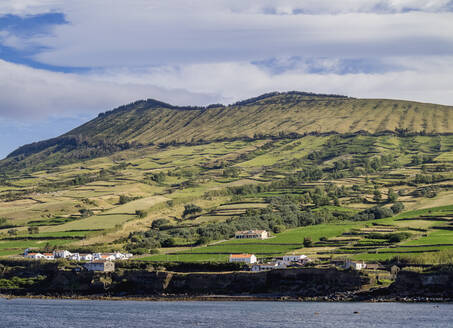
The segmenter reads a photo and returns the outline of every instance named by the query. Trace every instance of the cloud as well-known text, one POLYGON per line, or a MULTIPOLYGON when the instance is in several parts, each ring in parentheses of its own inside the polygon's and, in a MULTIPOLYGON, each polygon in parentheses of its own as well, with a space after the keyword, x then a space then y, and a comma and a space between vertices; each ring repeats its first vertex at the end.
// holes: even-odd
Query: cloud
POLYGON ((208 103, 218 98, 209 94, 200 94, 171 87, 166 89, 148 84, 123 83, 120 81, 95 79, 95 76, 50 72, 10 63, 0 60, 0 117, 30 119, 41 119, 53 115, 64 117, 75 116, 85 113, 98 113, 114 107, 140 99, 155 98, 181 105, 189 103, 200 104, 208 103))
POLYGON ((182 66, 151 68, 138 74, 130 72, 112 70, 97 78, 107 80, 119 80, 126 79, 128 83, 141 84, 152 84, 165 89, 170 87, 183 88, 202 94, 220 94, 219 100, 228 103, 254 96, 263 93, 273 91, 297 90, 314 92, 342 94, 355 97, 384 98, 392 98, 423 101, 453 105, 453 68, 450 64, 453 57, 409 57, 383 60, 399 66, 399 71, 389 70, 382 72, 364 73, 359 72, 338 74, 336 64, 342 60, 333 61, 328 64, 330 72, 314 72, 309 61, 291 69, 277 72, 258 65, 247 62, 231 62, 196 64, 191 64, 182 66))
POLYGON ((384 98, 394 98, 448 104, 453 105, 453 68, 449 63, 453 62, 453 57, 407 57, 391 60, 400 66, 399 72, 390 71, 370 73, 350 73, 338 74, 335 67, 340 60, 325 64, 330 68, 325 72, 314 72, 310 65, 311 61, 277 73, 260 65, 245 62, 225 62, 142 68, 139 70, 123 69, 95 70, 85 74, 71 74, 46 71, 0 61, 0 116, 19 119, 41 119, 50 116, 64 117, 77 116, 84 113, 93 115, 111 108, 140 99, 153 98, 179 105, 205 105, 219 102, 230 103, 266 92, 296 90, 315 92, 342 94, 357 97, 384 98))
MULTIPOLYGON (((312 0, 298 1, 292 0, 258 1, 196 0, 192 1, 172 0, 166 1, 146 0, 114 1, 108 0, 86 1, 25 1, 26 5, 16 5, 16 1, 7 1, 11 10, 27 15, 41 11, 63 16, 70 24, 58 25, 47 35, 34 36, 22 42, 32 42, 43 47, 33 58, 47 65, 87 67, 144 66, 202 62, 256 60, 285 56, 305 56, 362 57, 369 56, 448 54, 453 54, 453 1, 441 0, 424 1, 418 0, 348 0, 342 1, 312 0)), ((16 47, 20 47, 19 40, 12 40, 16 47)))
POLYGON ((53 11, 56 6, 63 4, 63 1, 59 0, 2 0, 0 3, 0 15, 12 14, 15 15, 29 15, 40 14, 49 12, 53 11))
POLYGON ((221 0, 167 1, 145 0, 113 1, 109 0, 47 1, 30 0, 19 1, 3 0, 0 5, 0 13, 15 14, 26 20, 38 15, 53 15, 68 24, 55 23, 43 33, 19 35, 9 28, 0 33, 0 43, 16 49, 36 49, 26 55, 35 61, 27 66, 0 61, 0 117, 40 117, 48 115, 70 116, 80 113, 96 113, 137 99, 155 98, 175 104, 208 104, 214 102, 232 102, 266 92, 290 90, 345 94, 350 96, 400 98, 452 104, 453 24, 452 1, 386 0, 352 0, 338 1, 316 0, 233 1, 221 0), (78 66, 86 69, 69 73, 55 72, 57 65, 68 70, 78 66), (35 63, 41 63, 43 69, 31 68, 35 63))

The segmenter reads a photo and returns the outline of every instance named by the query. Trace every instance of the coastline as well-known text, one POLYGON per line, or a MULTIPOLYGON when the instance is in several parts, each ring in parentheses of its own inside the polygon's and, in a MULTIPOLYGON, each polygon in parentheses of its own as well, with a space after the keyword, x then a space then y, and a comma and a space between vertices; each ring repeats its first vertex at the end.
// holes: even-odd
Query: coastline
POLYGON ((304 297, 277 295, 195 295, 191 296, 183 295, 167 295, 145 296, 140 295, 120 296, 92 295, 29 295, 0 294, 0 299, 4 299, 8 300, 15 299, 39 299, 62 300, 108 301, 129 301, 152 302, 313 302, 336 303, 453 303, 453 298, 425 297, 420 296, 414 297, 391 296, 387 297, 349 297, 341 298, 334 296, 304 297))

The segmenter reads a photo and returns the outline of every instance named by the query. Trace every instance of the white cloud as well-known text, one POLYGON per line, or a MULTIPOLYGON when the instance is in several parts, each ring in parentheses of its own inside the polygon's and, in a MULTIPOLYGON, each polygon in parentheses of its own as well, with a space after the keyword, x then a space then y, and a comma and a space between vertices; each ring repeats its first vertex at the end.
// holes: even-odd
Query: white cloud
POLYGON ((8 45, 19 49, 29 44, 46 47, 33 58, 44 63, 61 66, 80 66, 94 68, 89 73, 67 74, 35 69, 0 61, 0 116, 35 117, 50 115, 66 116, 82 112, 99 112, 137 99, 155 98, 175 104, 207 104, 213 102, 231 102, 271 91, 295 90, 344 94, 351 96, 399 98, 453 104, 453 64, 453 23, 452 2, 445 0, 346 0, 342 1, 320 0, 264 0, 260 1, 244 0, 169 0, 165 1, 149 0, 112 1, 2 0, 0 4, 0 13, 24 15, 46 12, 63 12, 69 24, 55 26, 50 35, 25 39, 13 38, 4 32, 0 36, 8 45), (378 58, 390 67, 398 66, 401 70, 364 74, 335 74, 341 58, 378 58), (309 70, 310 64, 301 62, 278 74, 250 62, 274 58, 283 65, 294 56, 318 58, 315 63, 331 73, 316 74, 309 70))
POLYGON ((0 15, 5 14, 24 15, 28 15, 44 13, 52 11, 55 7, 63 4, 63 1, 59 0, 2 0, 0 3, 0 15))
POLYGON ((52 116, 67 117, 84 113, 95 114, 138 99, 153 98, 179 105, 204 105, 217 102, 230 103, 267 92, 294 90, 327 93, 343 94, 356 97, 383 98, 394 98, 448 104, 453 105, 453 66, 449 65, 453 61, 452 57, 421 58, 409 57, 396 59, 407 67, 403 71, 378 74, 319 74, 307 73, 305 65, 275 75, 263 68, 246 62, 231 62, 196 64, 147 68, 139 71, 124 69, 115 69, 96 71, 82 75, 49 72, 0 61, 0 117, 34 119, 52 116))
MULTIPOLYGON (((144 84, 152 84, 165 89, 170 87, 183 88, 202 94, 217 94, 222 96, 218 100, 228 103, 254 96, 267 92, 274 91, 296 90, 313 92, 342 94, 355 97, 384 98, 391 98, 421 101, 453 105, 453 65, 453 57, 406 57, 395 60, 404 69, 397 72, 388 72, 377 74, 319 74, 307 73, 307 67, 302 65, 293 70, 286 71, 280 74, 273 74, 266 70, 247 62, 232 62, 196 64, 175 67, 151 68, 140 74, 122 71, 110 71, 96 78, 107 81, 122 80, 139 85, 144 84)), ((330 62, 326 65, 335 65, 335 62, 330 62)))
POLYGON ((118 0, 80 0, 76 1, 70 0, 1 0, 0 5, 0 14, 13 14, 26 15, 84 6, 88 7, 100 5, 107 9, 114 7, 125 9, 140 10, 150 8, 154 10, 164 10, 172 12, 181 8, 189 13, 198 12, 202 13, 227 10, 239 13, 263 13, 290 14, 301 12, 315 14, 333 14, 357 12, 370 12, 391 13, 412 11, 438 12, 452 9, 453 5, 451 0, 346 0, 339 1, 333 0, 218 0, 174 0, 161 1, 157 0, 130 0, 126 1, 118 0))
POLYGON ((89 2, 77 1, 65 6, 65 13, 70 24, 55 27, 54 34, 33 40, 49 49, 34 56, 37 60, 54 65, 100 67, 161 65, 171 64, 255 60, 272 57, 301 55, 306 56, 361 57, 373 56, 445 54, 453 55, 453 12, 414 12, 383 15, 375 13, 354 12, 332 15, 328 12, 315 15, 270 15, 246 10, 248 2, 236 6, 244 11, 239 11, 221 1, 195 1, 186 6, 181 1, 155 2, 143 2, 135 0, 107 6, 104 1, 89 2))
POLYGON ((87 113, 98 113, 114 107, 134 101, 138 99, 154 98, 182 105, 187 103, 202 104, 207 103, 218 98, 208 94, 200 94, 171 87, 166 89, 148 84, 121 83, 121 81, 109 80, 100 81, 91 76, 50 72, 10 63, 0 60, 0 117, 31 119, 40 119, 53 115, 65 117, 87 113))

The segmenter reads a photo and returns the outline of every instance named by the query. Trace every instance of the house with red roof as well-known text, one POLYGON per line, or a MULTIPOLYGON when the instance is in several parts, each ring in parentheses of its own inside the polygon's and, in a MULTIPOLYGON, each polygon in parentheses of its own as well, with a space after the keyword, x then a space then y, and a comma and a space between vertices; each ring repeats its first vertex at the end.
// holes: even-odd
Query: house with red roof
POLYGON ((253 254, 231 254, 229 258, 229 262, 232 263, 241 263, 252 264, 257 262, 257 259, 255 255, 253 254))

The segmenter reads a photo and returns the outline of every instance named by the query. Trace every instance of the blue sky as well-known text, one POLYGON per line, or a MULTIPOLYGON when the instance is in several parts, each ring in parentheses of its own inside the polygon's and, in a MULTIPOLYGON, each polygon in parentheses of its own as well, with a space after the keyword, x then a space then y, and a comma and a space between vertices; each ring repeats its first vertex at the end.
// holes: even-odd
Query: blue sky
POLYGON ((172 103, 198 105, 221 102, 229 103, 266 92, 292 90, 341 94, 358 97, 405 99, 453 105, 453 0, 259 0, 193 0, 189 2, 180 0, 96 0, 1 0, 0 6, 0 158, 23 144, 57 136, 111 108, 140 99, 153 98, 172 103))

